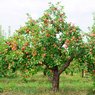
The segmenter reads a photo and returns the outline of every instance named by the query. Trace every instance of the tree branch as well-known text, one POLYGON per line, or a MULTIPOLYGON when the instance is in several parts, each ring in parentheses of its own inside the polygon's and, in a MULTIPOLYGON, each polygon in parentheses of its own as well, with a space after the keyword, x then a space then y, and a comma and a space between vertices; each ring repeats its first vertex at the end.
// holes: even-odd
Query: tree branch
POLYGON ((64 45, 65 41, 62 41, 60 47, 61 49, 63 45, 64 45))
POLYGON ((63 71, 67 70, 66 69, 70 64, 73 59, 73 57, 70 57, 64 65, 63 63, 63 65, 59 71, 59 76, 63 71))

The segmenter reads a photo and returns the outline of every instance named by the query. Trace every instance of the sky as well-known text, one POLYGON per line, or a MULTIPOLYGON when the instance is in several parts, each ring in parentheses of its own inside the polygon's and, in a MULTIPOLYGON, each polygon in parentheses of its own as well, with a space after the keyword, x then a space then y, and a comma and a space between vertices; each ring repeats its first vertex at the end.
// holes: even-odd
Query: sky
POLYGON ((12 26, 11 27, 12 34, 15 30, 19 29, 19 27, 24 25, 27 20, 27 15, 25 14, 29 13, 32 17, 34 19, 35 19, 39 18, 48 7, 48 3, 51 2, 55 4, 55 3, 60 1, 62 6, 64 6, 64 10, 66 14, 67 18, 67 21, 70 22, 71 22, 76 25, 80 27, 84 32, 89 32, 88 27, 92 27, 91 26, 93 23, 93 14, 95 11, 95 0, 0 0, 0 25, 2 25, 2 26, 6 33, 7 31, 8 33, 8 26, 12 26))

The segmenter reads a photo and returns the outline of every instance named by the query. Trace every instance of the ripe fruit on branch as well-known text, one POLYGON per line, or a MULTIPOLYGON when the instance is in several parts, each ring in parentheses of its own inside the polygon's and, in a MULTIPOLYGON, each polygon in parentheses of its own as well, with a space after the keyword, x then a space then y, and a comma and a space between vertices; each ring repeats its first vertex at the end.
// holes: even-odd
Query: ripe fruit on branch
POLYGON ((13 51, 17 50, 17 44, 14 40, 13 43, 12 41, 10 46, 13 51))
POLYGON ((95 73, 95 70, 93 70, 93 73, 95 73))
POLYGON ((72 36, 71 40, 74 41, 75 40, 75 36, 72 36))
POLYGON ((66 49, 69 47, 67 46, 69 45, 65 44, 61 47, 64 47, 66 49))
POLYGON ((46 54, 42 54, 42 57, 46 57, 46 54))
POLYGON ((70 42, 70 40, 68 39, 66 39, 65 44, 69 44, 70 42))
POLYGON ((70 30, 70 33, 72 33, 72 30, 70 30))
POLYGON ((6 42, 6 44, 10 46, 12 44, 10 42, 6 42))
POLYGON ((44 23, 47 24, 49 22, 48 19, 44 19, 44 23))
POLYGON ((46 50, 45 46, 43 49, 44 50, 46 50))
POLYGON ((69 34, 69 32, 66 32, 67 37, 69 34))
POLYGON ((26 55, 30 53, 26 52, 25 52, 26 55))
POLYGON ((14 47, 17 47, 17 43, 12 43, 13 48, 14 47))
POLYGON ((92 54, 92 51, 88 52, 91 54, 92 54))
POLYGON ((91 33, 93 34, 89 34, 89 36, 94 37, 95 37, 95 33, 91 33))
POLYGON ((23 51, 27 48, 24 46, 21 48, 22 50, 23 51))
POLYGON ((30 58, 30 56, 28 55, 25 57, 30 58))
POLYGON ((14 51, 18 49, 16 47, 12 47, 13 52, 14 51))
POLYGON ((32 54, 34 58, 37 54, 37 53, 35 50, 32 54))
POLYGON ((46 34, 47 37, 50 37, 50 34, 46 34))
POLYGON ((76 39, 76 42, 80 41, 78 40, 80 39, 76 39))
POLYGON ((26 29, 26 33, 29 33, 31 31, 28 29, 26 29))
POLYGON ((28 46, 29 44, 29 42, 26 42, 24 45, 24 46, 28 46))

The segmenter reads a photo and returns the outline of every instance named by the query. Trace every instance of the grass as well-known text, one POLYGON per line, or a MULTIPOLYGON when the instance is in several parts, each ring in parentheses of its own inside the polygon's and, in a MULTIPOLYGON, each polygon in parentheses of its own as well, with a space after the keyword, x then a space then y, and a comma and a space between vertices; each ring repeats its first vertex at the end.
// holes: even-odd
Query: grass
POLYGON ((92 93, 93 83, 91 79, 91 77, 85 78, 81 78, 81 75, 80 74, 76 74, 73 76, 62 74, 60 78, 60 91, 55 93, 51 91, 51 84, 48 80, 46 76, 45 76, 41 73, 39 73, 35 75, 30 78, 31 79, 26 82, 21 78, 23 77, 11 78, 0 78, 0 95, 95 95, 95 92, 94 94, 92 93))

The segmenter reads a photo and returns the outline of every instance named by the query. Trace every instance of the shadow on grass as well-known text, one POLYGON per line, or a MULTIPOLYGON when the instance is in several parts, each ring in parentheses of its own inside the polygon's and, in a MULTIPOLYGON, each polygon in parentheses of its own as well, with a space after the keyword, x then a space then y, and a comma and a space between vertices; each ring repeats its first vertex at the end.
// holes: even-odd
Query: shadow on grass
POLYGON ((0 93, 3 93, 3 88, 0 87, 0 93))
POLYGON ((95 95, 95 90, 90 89, 87 94, 88 95, 95 95))

